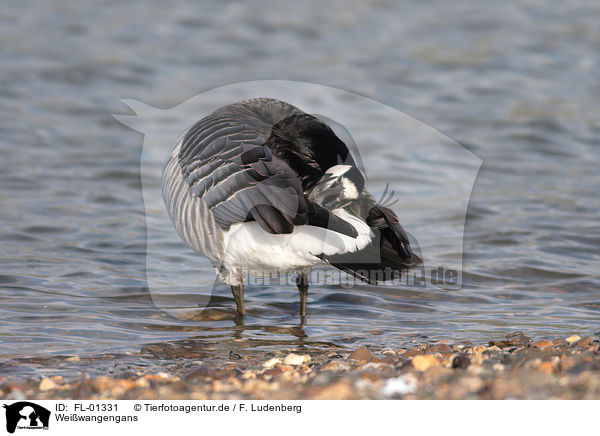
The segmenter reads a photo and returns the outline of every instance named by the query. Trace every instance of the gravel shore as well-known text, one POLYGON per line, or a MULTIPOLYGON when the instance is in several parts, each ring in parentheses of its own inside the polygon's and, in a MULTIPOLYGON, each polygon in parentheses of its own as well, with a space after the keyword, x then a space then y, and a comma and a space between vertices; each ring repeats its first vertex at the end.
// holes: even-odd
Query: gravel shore
MULTIPOLYGON (((232 351, 220 361, 212 362, 181 358, 179 364, 151 370, 140 367, 114 372, 108 376, 90 376, 84 373, 79 378, 67 379, 59 375, 21 380, 0 376, 0 399, 280 399, 600 399, 600 342, 597 338, 573 336, 565 338, 532 340, 518 331, 500 340, 492 340, 485 344, 439 342, 434 344, 416 343, 408 349, 363 347, 352 350, 328 349, 292 349, 280 352, 259 352, 245 355, 232 351)), ((77 365, 79 358, 68 357, 70 365, 77 365)))

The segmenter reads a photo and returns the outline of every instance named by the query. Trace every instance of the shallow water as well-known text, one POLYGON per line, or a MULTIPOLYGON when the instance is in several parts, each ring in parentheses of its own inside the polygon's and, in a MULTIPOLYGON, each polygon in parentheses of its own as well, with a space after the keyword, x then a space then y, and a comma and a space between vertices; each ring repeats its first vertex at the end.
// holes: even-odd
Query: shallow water
MULTIPOLYGON (((75 355, 97 357, 89 361, 88 370, 102 372, 115 360, 143 366, 162 358, 223 359, 231 349, 275 350, 298 346, 401 346, 412 340, 487 340, 519 329, 534 337, 600 332, 600 200, 598 195, 600 158, 600 59, 599 6, 566 0, 549 7, 542 0, 508 5, 430 2, 401 6, 391 2, 344 2, 328 13, 306 4, 249 6, 204 1, 202 9, 158 3, 151 8, 136 4, 55 1, 44 5, 12 2, 0 11, 0 241, 0 354, 3 372, 13 375, 36 373, 28 367, 10 363, 19 358, 75 355), (469 204, 464 242, 463 287, 458 290, 445 290, 358 286, 351 289, 321 285, 310 288, 307 324, 298 326, 298 294, 293 286, 248 287, 246 294, 247 317, 243 325, 235 324, 231 291, 218 284, 209 310, 186 319, 175 318, 154 306, 146 281, 146 218, 139 175, 143 136, 117 122, 110 114, 128 112, 119 100, 132 97, 161 108, 169 108, 203 91, 226 83, 273 78, 319 83, 363 94, 407 113, 460 142, 483 160, 469 204)), ((409 205, 414 228, 432 235, 445 216, 419 216, 418 206, 427 177, 398 170, 408 166, 430 168, 430 175, 452 170, 424 161, 392 162, 385 155, 371 154, 364 160, 367 170, 378 169, 372 180, 375 191, 381 193, 387 181, 400 190, 398 207, 409 205)), ((164 245, 164 255, 188 272, 198 260, 180 243, 164 245)), ((173 310, 197 307, 196 295, 184 287, 172 300, 173 310)), ((444 254, 444 247, 426 243, 433 254, 444 254)), ((365 114, 364 125, 377 124, 375 116, 365 114)))

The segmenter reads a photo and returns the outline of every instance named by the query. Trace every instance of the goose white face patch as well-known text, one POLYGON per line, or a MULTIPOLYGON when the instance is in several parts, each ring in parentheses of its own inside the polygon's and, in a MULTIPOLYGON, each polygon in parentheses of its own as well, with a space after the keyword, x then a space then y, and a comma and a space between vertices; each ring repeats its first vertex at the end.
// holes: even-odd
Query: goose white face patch
POLYGON ((359 193, 357 188, 355 184, 349 179, 345 177, 341 178, 343 190, 343 194, 346 198, 351 199, 356 199, 359 197, 359 193))
POLYGON ((359 195, 359 192, 355 183, 349 178, 345 176, 347 172, 353 168, 351 165, 336 165, 326 170, 326 174, 330 174, 337 179, 332 180, 331 185, 338 182, 334 181, 336 180, 342 183, 342 195, 347 199, 357 199, 359 195))

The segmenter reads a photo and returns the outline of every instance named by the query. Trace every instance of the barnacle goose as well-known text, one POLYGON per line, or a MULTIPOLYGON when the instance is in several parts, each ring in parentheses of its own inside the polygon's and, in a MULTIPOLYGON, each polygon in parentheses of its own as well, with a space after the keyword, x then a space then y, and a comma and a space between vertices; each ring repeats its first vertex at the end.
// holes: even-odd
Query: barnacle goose
POLYGON ((312 266, 328 263, 366 282, 374 284, 397 277, 401 270, 417 265, 422 259, 412 251, 407 235, 390 209, 378 204, 364 188, 364 179, 346 145, 325 122, 283 101, 267 98, 253 98, 222 107, 199 121, 182 134, 171 151, 163 171, 162 182, 163 198, 178 234, 192 249, 210 259, 221 279, 231 287, 239 315, 245 315, 243 273, 254 271, 298 271, 297 284, 300 295, 300 316, 305 318, 309 271, 312 266))

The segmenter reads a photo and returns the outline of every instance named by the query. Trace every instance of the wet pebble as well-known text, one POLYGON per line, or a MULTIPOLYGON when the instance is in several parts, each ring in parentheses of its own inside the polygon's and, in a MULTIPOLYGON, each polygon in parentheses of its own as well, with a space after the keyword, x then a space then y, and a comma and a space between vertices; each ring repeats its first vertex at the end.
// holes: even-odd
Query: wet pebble
POLYGON ((554 346, 553 342, 549 340, 541 340, 532 344, 532 347, 537 348, 543 349, 548 348, 553 348, 554 346))
POLYGON ((344 362, 335 360, 329 362, 322 367, 322 370, 327 371, 343 371, 347 370, 350 366, 344 362))
POLYGON ((417 355, 412 357, 412 364, 415 369, 419 371, 425 371, 429 368, 435 366, 440 366, 441 362, 435 357, 431 355, 417 355))
POLYGON ((494 341, 490 341, 489 344, 490 346, 494 345, 500 348, 504 348, 516 346, 521 346, 528 345, 531 341, 531 339, 524 335, 523 332, 516 332, 505 336, 503 340, 494 341))
POLYGON ((471 361, 469 357, 463 354, 455 356, 452 360, 452 368, 459 369, 465 369, 469 367, 471 363, 471 361))
POLYGON ((365 347, 360 347, 352 353, 349 357, 352 360, 367 362, 373 359, 373 355, 371 351, 370 351, 365 347))
POLYGON ((452 348, 449 345, 445 344, 437 344, 427 349, 428 354, 429 353, 440 353, 444 354, 453 352, 452 348))
POLYGON ((538 369, 543 372, 547 374, 552 374, 554 371, 554 367, 551 362, 545 361, 546 362, 542 362, 538 365, 538 369))
POLYGON ((230 351, 228 356, 229 358, 229 360, 241 360, 242 358, 243 357, 239 354, 232 351, 230 351))
POLYGON ((355 391, 348 382, 341 381, 333 384, 327 387, 323 388, 315 395, 315 399, 342 400, 354 399, 356 394, 355 391))
POLYGON ((311 358, 310 356, 306 354, 304 355, 300 355, 292 353, 290 353, 284 358, 283 363, 286 365, 302 365, 306 363, 310 362, 311 358))
POLYGON ((44 392, 45 391, 53 390, 57 388, 57 385, 52 379, 48 378, 43 378, 40 383, 39 386, 40 391, 44 392))
POLYGON ((280 358, 273 358, 263 363, 263 367, 267 368, 271 368, 283 362, 282 361, 280 358))
POLYGON ((577 347, 585 347, 589 346, 592 342, 591 338, 588 336, 585 337, 571 344, 573 345, 570 346, 577 347))
POLYGON ((382 394, 388 397, 391 396, 400 395, 400 396, 412 393, 416 390, 416 383, 414 379, 406 376, 401 376, 394 378, 388 379, 382 389, 382 394))
POLYGON ((281 368, 275 367, 277 368, 273 368, 267 369, 264 371, 263 370, 263 375, 269 377, 279 377, 283 372, 281 368))
POLYGON ((184 378, 187 380, 192 380, 200 378, 208 377, 210 375, 210 371, 208 367, 204 366, 200 366, 202 367, 197 368, 186 374, 184 378))
POLYGON ((382 349, 382 354, 387 357, 394 357, 396 356, 396 352, 392 349, 391 348, 387 348, 383 350, 382 349))

